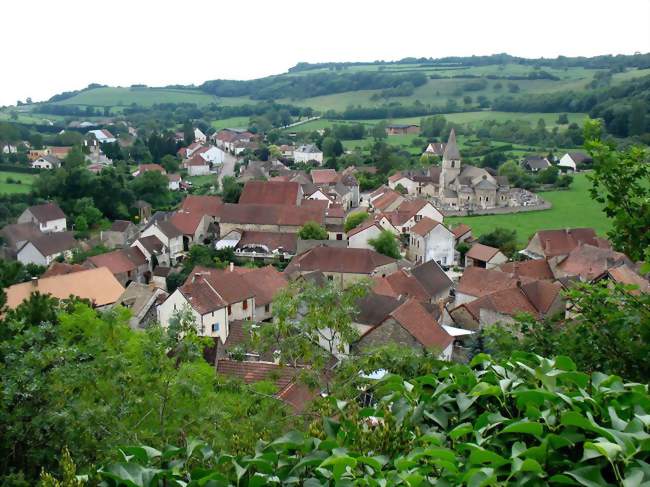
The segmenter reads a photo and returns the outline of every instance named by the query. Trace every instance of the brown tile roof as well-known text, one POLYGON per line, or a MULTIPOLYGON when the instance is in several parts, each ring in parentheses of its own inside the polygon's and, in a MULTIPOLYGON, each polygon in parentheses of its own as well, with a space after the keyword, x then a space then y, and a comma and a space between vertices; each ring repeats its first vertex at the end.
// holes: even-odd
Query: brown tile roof
POLYGON ((66 218, 65 214, 63 212, 59 206, 54 203, 53 202, 32 206, 28 208, 29 212, 41 223, 45 223, 49 221, 66 218))
POLYGON ((527 313, 539 318, 538 311, 527 297, 517 286, 500 290, 482 297, 460 306, 465 307, 478 322, 480 319, 480 309, 488 309, 505 315, 512 316, 522 313, 527 313))
POLYGON ((205 216, 204 214, 196 212, 188 212, 180 209, 169 218, 169 222, 181 232, 185 235, 194 235, 201 222, 205 216))
POLYGON ((340 205, 331 205, 326 211, 326 215, 327 217, 336 218, 345 218, 346 214, 345 209, 340 205))
POLYGON ((431 297, 436 296, 452 287, 453 283, 440 266, 433 260, 423 263, 414 267, 410 270, 411 275, 418 280, 421 285, 431 297))
POLYGON ((447 333, 417 300, 410 299, 389 314, 426 348, 430 348, 434 347, 442 351, 448 347, 453 341, 453 337, 447 333))
POLYGON ((110 228, 110 231, 119 232, 125 232, 129 227, 133 225, 133 223, 129 221, 125 220, 115 220, 112 224, 110 228))
POLYGON ((397 200, 404 197, 397 192, 392 190, 388 190, 381 195, 372 202, 372 206, 377 209, 381 211, 385 210, 387 208, 397 200))
POLYGON ((456 239, 457 239, 469 232, 471 232, 471 227, 465 224, 460 224, 458 225, 452 229, 452 233, 453 233, 456 239))
POLYGON ((311 176, 313 184, 318 185, 324 184, 325 185, 334 184, 339 181, 340 177, 334 169, 315 169, 311 171, 311 176))
POLYGON ((500 250, 496 248, 484 245, 479 243, 475 243, 466 254, 468 258, 469 257, 474 260, 478 260, 483 262, 487 262, 495 256, 500 250))
POLYGON ((431 204, 427 200, 419 198, 414 199, 406 200, 400 204, 397 210, 400 214, 401 213, 409 214, 413 216, 415 215, 423 208, 428 204, 431 204))
POLYGON ((154 235, 144 237, 140 237, 138 240, 147 251, 151 254, 159 254, 163 252, 164 244, 160 241, 158 237, 154 235))
POLYGON ((297 182, 271 181, 258 181, 254 180, 246 183, 239 200, 239 204, 254 204, 277 205, 296 205, 298 198, 300 186, 297 182))
POLYGON ((500 271, 495 269, 486 269, 472 266, 465 269, 459 281, 457 288, 457 292, 477 297, 486 295, 499 290, 511 288, 516 286, 517 281, 526 282, 533 280, 524 276, 518 277, 500 271))
POLYGON ((221 359, 217 361, 217 373, 239 379, 249 384, 261 381, 270 381, 274 383, 280 391, 284 390, 293 381, 300 371, 300 369, 288 366, 281 366, 274 363, 257 361, 238 361, 226 359, 221 359))
POLYGON ((358 312, 353 319, 353 322, 375 327, 383 322, 391 312, 401 305, 401 301, 392 296, 371 292, 357 301, 356 305, 358 312))
POLYGON ((289 274, 296 272, 305 272, 314 271, 362 274, 371 274, 377 267, 397 262, 395 260, 369 249, 339 248, 322 246, 318 246, 309 250, 293 259, 285 271, 289 274))
POLYGON ((181 236, 184 233, 169 220, 159 220, 155 222, 156 225, 167 238, 172 238, 181 236))
POLYGON ((288 205, 281 205, 243 204, 225 204, 221 207, 220 214, 220 222, 239 224, 247 224, 301 226, 310 221, 314 221, 322 225, 324 221, 324 211, 320 208, 300 207, 288 205))
POLYGON ((34 281, 13 285, 6 289, 7 301, 7 307, 14 309, 34 292, 38 291, 42 294, 48 294, 59 299, 67 299, 72 295, 84 299, 88 299, 93 302, 95 306, 102 306, 116 302, 125 290, 106 267, 43 278, 34 281))
POLYGON ((512 274, 516 276, 524 276, 534 279, 549 280, 553 280, 554 276, 549 265, 547 260, 541 259, 533 259, 524 261, 508 262, 499 266, 499 270, 506 273, 512 274))
POLYGON ((381 231, 384 229, 375 221, 369 217, 357 226, 347 232, 348 237, 351 237, 355 235, 372 227, 377 227, 381 231))
POLYGON ((424 217, 412 227, 410 231, 412 233, 414 233, 424 237, 436 227, 436 226, 441 225, 440 223, 427 217, 424 217))
POLYGON ((302 383, 295 381, 293 381, 276 395, 278 398, 287 404, 297 413, 302 412, 306 407, 309 402, 318 396, 318 389, 312 389, 308 386, 302 383))
POLYGON ((16 224, 11 224, 7 225, 0 230, 0 235, 4 238, 5 242, 14 248, 18 247, 18 243, 23 242, 37 238, 43 235, 38 226, 32 223, 18 223, 16 224))
POLYGON ((384 277, 376 277, 373 281, 373 291, 378 294, 389 296, 396 298, 404 297, 413 298, 423 301, 428 301, 431 296, 420 283, 416 278, 410 275, 405 270, 401 269, 384 277))
POLYGON ((209 163, 204 159, 200 153, 194 153, 191 158, 184 161, 183 164, 186 167, 194 167, 209 166, 209 163))
POLYGON ((255 306, 262 306, 271 303, 275 296, 284 288, 288 285, 288 281, 287 277, 272 266, 268 266, 257 269, 246 269, 241 275, 252 291, 255 296, 255 306))
POLYGON ((179 289, 194 309, 202 315, 215 310, 220 309, 227 305, 236 303, 255 296, 255 292, 239 272, 227 270, 213 269, 197 266, 192 271, 184 283, 179 289))
POLYGON ((626 264, 620 266, 608 269, 607 275, 616 282, 622 284, 638 286, 638 291, 644 293, 650 293, 650 282, 642 277, 626 264))
POLYGON ((69 250, 71 250, 77 246, 77 242, 74 237, 72 232, 56 232, 52 233, 49 233, 30 240, 30 241, 43 256, 49 256, 69 250))
POLYGON ((562 289, 562 285, 557 282, 551 282, 547 280, 538 280, 520 285, 521 290, 539 313, 546 314, 562 289))
POLYGON ((212 216, 217 216, 219 208, 223 203, 222 199, 218 196, 198 195, 188 195, 183 201, 181 205, 181 209, 191 212, 195 212, 205 214, 212 216))
POLYGON ((286 252, 295 254, 297 249, 297 234, 293 233, 268 232, 248 231, 243 231, 241 238, 236 247, 241 248, 252 245, 255 246, 266 246, 270 252, 281 248, 286 252))
POLYGON ((391 182, 395 182, 399 180, 404 177, 408 177, 399 172, 397 172, 391 176, 389 176, 388 181, 391 182))
POLYGON ((587 244, 599 247, 607 247, 607 244, 597 237, 595 230, 592 228, 566 228, 568 229, 546 230, 542 230, 537 232, 542 249, 546 257, 550 257, 560 255, 566 255, 581 244, 587 244))
POLYGON ((581 279, 589 281, 599 276, 611 267, 616 267, 622 264, 633 265, 629 258, 623 254, 609 249, 604 249, 588 244, 584 244, 573 249, 564 260, 556 266, 565 275, 571 275, 580 276, 581 279))
POLYGON ((115 275, 135 270, 140 266, 146 264, 146 259, 138 247, 129 247, 90 257, 87 259, 95 268, 106 267, 115 275))
POLYGON ((42 278, 68 274, 81 271, 87 270, 87 268, 79 264, 70 264, 66 263, 54 262, 46 271, 41 277, 42 278))
POLYGON ((162 173, 166 173, 164 169, 161 165, 157 164, 140 164, 137 169, 139 175, 149 171, 154 171, 162 173))

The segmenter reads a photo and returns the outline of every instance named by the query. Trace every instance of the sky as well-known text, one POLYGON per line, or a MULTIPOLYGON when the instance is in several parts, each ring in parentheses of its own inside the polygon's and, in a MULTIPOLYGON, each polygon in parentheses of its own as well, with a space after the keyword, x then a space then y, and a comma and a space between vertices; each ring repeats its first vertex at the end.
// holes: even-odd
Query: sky
POLYGON ((241 1, 209 0, 89 0, 0 0, 0 59, 0 105, 8 105, 30 97, 35 101, 44 100, 57 93, 83 88, 92 82, 122 87, 142 83, 153 87, 174 84, 199 84, 208 79, 250 79, 284 72, 298 62, 397 60, 404 57, 440 57, 460 55, 484 55, 504 52, 523 57, 585 56, 650 52, 650 0, 546 0, 542 2, 526 0, 326 0, 247 0, 241 1))

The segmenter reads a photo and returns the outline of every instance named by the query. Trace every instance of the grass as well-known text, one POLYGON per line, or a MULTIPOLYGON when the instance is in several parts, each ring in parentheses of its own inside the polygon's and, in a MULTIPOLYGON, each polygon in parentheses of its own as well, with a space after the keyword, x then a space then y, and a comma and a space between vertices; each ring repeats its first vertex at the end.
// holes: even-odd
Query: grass
POLYGON ((110 107, 117 106, 127 106, 133 103, 143 106, 150 106, 157 103, 194 103, 198 105, 204 105, 216 102, 216 97, 196 89, 146 88, 106 87, 86 90, 68 99, 57 102, 55 104, 70 105, 110 107))
POLYGON ((35 180, 38 176, 35 174, 20 173, 16 172, 2 171, 0 174, 0 194, 17 194, 30 192, 33 184, 35 180), (6 182, 8 178, 15 180, 21 181, 21 184, 10 183, 6 182))
POLYGON ((201 186, 207 184, 215 184, 217 180, 217 176, 213 174, 209 174, 211 175, 193 176, 184 178, 195 186, 201 186))
POLYGON ((249 117, 245 116, 238 117, 233 117, 222 119, 212 121, 211 124, 216 130, 220 130, 226 128, 247 128, 249 123, 249 117))
POLYGON ((473 235, 478 236, 490 232, 497 227, 517 230, 518 244, 522 249, 526 245, 530 237, 538 230, 572 227, 593 227, 599 235, 604 235, 611 227, 610 222, 602 211, 601 206, 590 197, 589 192, 590 184, 583 172, 576 175, 569 191, 554 191, 539 193, 542 197, 552 203, 553 208, 549 210, 502 215, 492 215, 465 217, 450 217, 446 219, 446 224, 456 225, 462 222, 472 227, 473 235))

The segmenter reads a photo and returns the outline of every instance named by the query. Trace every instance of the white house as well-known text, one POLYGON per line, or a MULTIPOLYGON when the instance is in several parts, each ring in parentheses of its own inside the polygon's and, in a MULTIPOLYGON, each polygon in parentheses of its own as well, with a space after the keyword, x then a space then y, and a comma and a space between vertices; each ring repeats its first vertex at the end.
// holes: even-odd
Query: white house
POLYGON ((44 204, 32 206, 26 209, 18 218, 17 223, 33 223, 37 225, 41 231, 45 233, 54 232, 64 232, 67 227, 66 217, 62 210, 54 203, 46 203, 44 204))
POLYGON ((199 128, 195 128, 194 131, 194 141, 203 144, 207 141, 207 137, 199 128))
POLYGON ((157 237, 167 250, 169 259, 171 263, 175 263, 177 259, 182 253, 184 248, 183 241, 183 233, 169 221, 165 220, 159 220, 151 223, 142 231, 141 238, 153 235, 157 237))
POLYGON ((418 199, 408 200, 402 202, 395 211, 389 213, 388 215, 392 224, 402 233, 409 233, 412 227, 423 218, 429 218, 437 222, 442 223, 444 218, 443 214, 430 202, 419 197, 418 199))
POLYGON ((48 155, 44 155, 35 160, 31 164, 31 168, 46 169, 50 170, 52 169, 61 167, 61 160, 54 156, 48 155))
POLYGON ((374 250, 369 241, 378 237, 384 229, 379 224, 371 219, 373 218, 369 218, 356 227, 352 229, 347 233, 348 241, 348 247, 353 248, 367 249, 374 250))
POLYGON ((428 262, 432 260, 436 262, 443 267, 448 267, 454 265, 455 255, 455 236, 446 226, 441 223, 426 217, 424 217, 410 229, 408 256, 412 260, 417 264, 428 262))
POLYGON ((225 157, 225 151, 215 146, 209 146, 206 150, 200 151, 200 155, 208 162, 214 164, 223 164, 225 157))
POLYGON ((77 246, 72 232, 57 232, 55 233, 49 233, 29 240, 17 251, 17 260, 24 264, 35 264, 43 266, 47 266, 53 262, 57 257, 62 256, 67 259, 72 256, 72 250, 77 246))
POLYGON ((560 159, 558 166, 561 170, 575 172, 577 169, 577 165, 583 163, 588 163, 592 161, 591 157, 583 153, 579 152, 571 152, 563 155, 560 159))
POLYGON ((388 178, 388 185, 390 189, 396 190, 400 185, 406 189, 408 194, 415 194, 419 184, 409 177, 398 172, 388 178))
POLYGON ((303 162, 316 161, 319 165, 323 163, 323 153, 313 144, 309 144, 305 145, 302 145, 296 148, 293 153, 294 161, 297 162, 303 162))
POLYGON ((210 166, 209 162, 204 159, 201 154, 194 154, 191 158, 186 160, 183 165, 187 170, 189 176, 195 176, 206 175, 210 173, 210 166))
POLYGON ((180 184, 182 180, 180 174, 169 174, 167 175, 168 181, 168 188, 172 191, 178 191, 180 188, 180 184))

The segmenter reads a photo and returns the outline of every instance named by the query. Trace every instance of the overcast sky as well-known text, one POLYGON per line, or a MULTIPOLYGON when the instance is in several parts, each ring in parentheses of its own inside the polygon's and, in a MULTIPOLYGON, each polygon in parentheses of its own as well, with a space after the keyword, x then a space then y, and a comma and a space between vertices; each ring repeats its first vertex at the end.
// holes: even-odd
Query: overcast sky
POLYGON ((45 100, 55 93, 82 88, 92 82, 124 86, 140 83, 156 86, 171 84, 198 84, 210 78, 249 79, 283 72, 298 62, 392 60, 410 56, 439 57, 454 55, 481 55, 503 52, 526 57, 544 57, 650 52, 650 0, 549 0, 536 2, 521 0, 437 0, 275 0, 214 1, 188 0, 112 0, 108 1, 38 0, 0 0, 0 105, 13 104, 19 99, 45 100))

